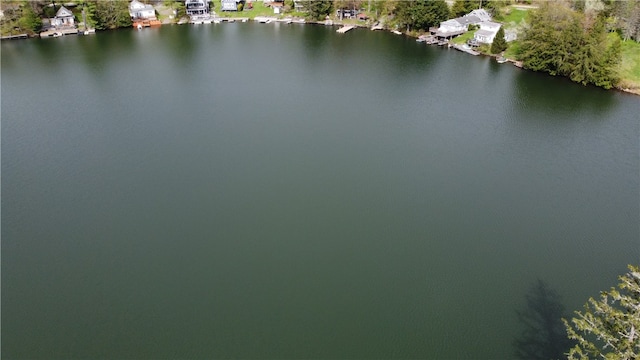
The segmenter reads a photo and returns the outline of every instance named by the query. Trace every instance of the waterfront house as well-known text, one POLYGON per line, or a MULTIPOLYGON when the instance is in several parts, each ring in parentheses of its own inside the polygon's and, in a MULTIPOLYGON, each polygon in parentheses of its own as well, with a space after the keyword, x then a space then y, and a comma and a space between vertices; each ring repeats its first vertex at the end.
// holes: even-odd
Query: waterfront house
POLYGON ((358 10, 346 8, 336 9, 336 15, 341 19, 351 19, 355 18, 358 14, 358 10))
POLYGON ((474 35, 474 39, 479 43, 483 43, 488 44, 492 43, 497 33, 501 26, 501 24, 489 21, 484 21, 479 24, 480 28, 474 35))
POLYGON ((207 0, 186 0, 185 3, 186 13, 191 17, 201 17, 209 15, 209 5, 207 0))
POLYGON ((462 24, 455 19, 451 19, 440 23, 440 27, 436 28, 436 36, 443 37, 449 37, 462 34, 467 31, 467 27, 462 24))
POLYGON ((471 25, 477 25, 482 21, 477 16, 471 15, 466 15, 461 17, 453 19, 447 20, 441 23, 439 28, 436 29, 435 35, 438 37, 442 37, 447 38, 459 35, 467 31, 470 24, 471 25))
POLYGON ((137 0, 132 0, 129 6, 129 12, 132 19, 134 20, 138 19, 143 20, 149 20, 156 19, 156 15, 155 10, 153 6, 148 4, 145 4, 137 0))
POLYGON ((52 27, 57 28, 75 28, 75 21, 73 13, 69 10, 63 6, 57 11, 57 12, 54 18, 51 19, 50 23, 52 27))
POLYGON ((439 27, 431 29, 431 32, 438 37, 448 38, 459 35, 466 32, 469 28, 470 25, 477 26, 483 22, 491 20, 490 14, 485 9, 476 9, 465 15, 457 18, 451 19, 441 22, 439 27))

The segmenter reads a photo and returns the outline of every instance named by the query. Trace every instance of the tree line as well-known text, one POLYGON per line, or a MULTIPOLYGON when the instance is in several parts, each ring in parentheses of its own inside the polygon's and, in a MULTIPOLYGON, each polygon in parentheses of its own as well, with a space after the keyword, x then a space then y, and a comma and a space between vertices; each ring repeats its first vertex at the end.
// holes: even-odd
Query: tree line
POLYGON ((619 80, 616 71, 620 58, 621 45, 619 36, 608 36, 609 32, 606 28, 606 18, 599 15, 589 16, 557 3, 545 3, 536 11, 531 13, 529 20, 529 26, 522 41, 520 54, 524 67, 532 70, 546 72, 552 75, 559 75, 568 77, 572 80, 583 84, 592 84, 606 88, 612 88, 619 80))
MULTIPOLYGON (((532 1, 539 8, 531 10, 524 30, 519 34, 521 47, 516 56, 527 69, 568 77, 576 82, 610 88, 618 84, 619 76, 616 71, 621 60, 621 41, 640 41, 640 0, 564 0, 546 1, 532 1)), ((442 0, 300 0, 309 19, 322 20, 331 15, 338 9, 367 10, 372 18, 383 21, 386 26, 413 33, 425 32, 446 20, 466 14, 475 9, 484 8, 496 18, 513 0, 455 0, 451 5, 442 0)), ((42 29, 42 18, 52 18, 61 5, 54 0, 24 1, 2 1, 4 15, 1 21, 3 35, 23 33, 35 34, 42 29)), ((86 19, 87 27, 103 30, 132 26, 128 10, 129 0, 80 0, 73 9, 78 19, 86 19)), ((494 54, 502 52, 508 47, 501 31, 489 51, 494 54)), ((157 0, 177 11, 179 16, 184 15, 184 1, 168 0, 157 0)))

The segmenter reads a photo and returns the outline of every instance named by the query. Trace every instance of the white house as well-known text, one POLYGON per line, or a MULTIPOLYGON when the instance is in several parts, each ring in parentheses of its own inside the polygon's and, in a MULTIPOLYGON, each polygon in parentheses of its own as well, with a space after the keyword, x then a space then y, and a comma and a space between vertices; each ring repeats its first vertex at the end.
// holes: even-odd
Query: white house
POLYGON ((450 19, 440 23, 440 27, 436 31, 435 35, 441 37, 452 37, 463 33, 468 30, 469 25, 478 25, 484 22, 487 22, 491 20, 491 15, 484 9, 476 9, 465 15, 454 19, 450 19))
POLYGON ((457 21, 462 25, 465 26, 465 30, 470 25, 477 25, 481 23, 482 21, 480 18, 474 15, 473 15, 468 14, 461 17, 454 19, 457 21))
POLYGON ((205 16, 209 14, 209 5, 207 0, 185 0, 186 13, 191 17, 196 16, 205 16))
POLYGON ((155 19, 156 15, 155 10, 153 6, 148 4, 145 4, 137 0, 132 0, 129 6, 129 12, 132 19, 155 19))
POLYGON ((439 37, 450 37, 454 36, 459 35, 467 31, 469 25, 476 25, 482 22, 480 18, 474 15, 466 15, 461 17, 444 21, 437 30, 435 35, 439 37))
POLYGON ((462 32, 466 31, 466 27, 455 19, 450 19, 440 23, 440 27, 438 29, 438 33, 455 33, 462 32))
POLYGON ((475 40, 480 43, 485 43, 489 44, 492 43, 497 33, 501 26, 501 24, 489 21, 484 21, 479 24, 480 28, 474 35, 475 40))
POLYGON ((62 6, 57 12, 54 18, 50 22, 53 27, 75 27, 75 21, 73 13, 69 10, 62 6))

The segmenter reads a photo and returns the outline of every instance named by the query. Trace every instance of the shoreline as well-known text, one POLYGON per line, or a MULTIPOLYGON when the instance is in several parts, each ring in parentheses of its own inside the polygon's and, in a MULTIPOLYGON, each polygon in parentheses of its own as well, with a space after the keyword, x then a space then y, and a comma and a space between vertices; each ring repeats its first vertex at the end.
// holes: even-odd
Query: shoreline
MULTIPOLYGON (((412 38, 417 39, 424 34, 416 35, 410 34, 403 32, 394 32, 393 30, 381 27, 374 29, 368 24, 363 24, 358 22, 352 23, 345 23, 341 21, 327 20, 322 21, 314 20, 307 20, 301 17, 265 16, 244 17, 240 16, 217 16, 211 17, 211 21, 204 23, 201 21, 195 23, 191 20, 184 22, 182 20, 171 22, 163 22, 162 25, 188 25, 215 24, 225 22, 246 22, 248 21, 262 23, 271 23, 302 24, 306 24, 335 27, 352 26, 355 28, 365 28, 371 31, 385 31, 412 38)), ((617 86, 610 89, 600 88, 607 91, 611 90, 633 95, 640 96, 640 88, 626 88, 617 86)), ((40 34, 29 36, 25 33, 10 37, 2 37, 2 41, 23 39, 36 38, 40 38, 40 34)), ((530 71, 521 66, 521 62, 514 59, 506 58, 507 62, 520 69, 530 71)), ((497 55, 480 52, 477 55, 494 58, 499 57, 497 55)), ((102 30, 109 31, 123 29, 121 28, 102 30)), ((83 35, 83 32, 78 30, 76 35, 83 35)), ((449 41, 447 48, 454 47, 449 41)))

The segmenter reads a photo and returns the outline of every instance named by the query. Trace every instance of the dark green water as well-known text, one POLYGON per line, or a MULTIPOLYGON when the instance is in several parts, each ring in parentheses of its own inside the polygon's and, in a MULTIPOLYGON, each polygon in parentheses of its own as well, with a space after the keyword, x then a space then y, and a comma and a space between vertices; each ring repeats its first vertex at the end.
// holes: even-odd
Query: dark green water
POLYGON ((543 279, 561 294, 568 312, 580 308, 587 298, 615 284, 628 263, 639 263, 639 97, 581 86, 451 50, 428 47, 392 34, 355 30, 340 36, 334 28, 264 24, 223 24, 120 31, 89 36, 2 43, 2 358, 510 358, 514 352, 511 343, 521 327, 514 311, 524 306, 524 294, 536 279, 543 279))

